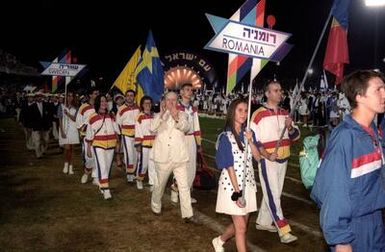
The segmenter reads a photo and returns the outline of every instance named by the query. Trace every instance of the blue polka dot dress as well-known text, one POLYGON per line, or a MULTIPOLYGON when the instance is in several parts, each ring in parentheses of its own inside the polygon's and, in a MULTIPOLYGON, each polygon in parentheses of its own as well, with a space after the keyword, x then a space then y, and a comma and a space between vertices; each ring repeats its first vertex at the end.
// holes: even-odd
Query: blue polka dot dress
POLYGON ((244 153, 239 149, 234 136, 230 131, 225 131, 218 137, 216 159, 218 167, 222 169, 218 184, 218 189, 216 207, 216 212, 232 215, 244 215, 257 210, 256 193, 256 185, 252 163, 252 156, 250 146, 248 149, 247 161, 244 160, 244 153), (242 208, 238 207, 235 202, 230 199, 234 191, 227 169, 230 165, 234 167, 239 188, 243 191, 246 202, 246 207, 242 208), (246 179, 245 188, 243 190, 243 180, 246 179), (244 176, 244 169, 246 163, 246 176, 244 176))

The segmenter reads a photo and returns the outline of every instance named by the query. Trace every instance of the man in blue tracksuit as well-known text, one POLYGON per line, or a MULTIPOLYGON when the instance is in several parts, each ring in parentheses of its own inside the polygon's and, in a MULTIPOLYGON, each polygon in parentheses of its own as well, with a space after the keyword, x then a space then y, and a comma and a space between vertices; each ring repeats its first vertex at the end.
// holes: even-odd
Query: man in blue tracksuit
POLYGON ((376 113, 383 113, 385 109, 385 87, 383 74, 372 71, 361 70, 353 73, 345 78, 342 87, 353 109, 351 115, 346 116, 343 122, 334 129, 330 137, 315 180, 311 195, 321 209, 320 214, 320 223, 325 239, 332 251, 360 251, 385 251, 385 231, 381 213, 381 209, 385 207, 385 179, 381 176, 384 165, 383 151, 379 139, 377 130, 373 122, 376 113))

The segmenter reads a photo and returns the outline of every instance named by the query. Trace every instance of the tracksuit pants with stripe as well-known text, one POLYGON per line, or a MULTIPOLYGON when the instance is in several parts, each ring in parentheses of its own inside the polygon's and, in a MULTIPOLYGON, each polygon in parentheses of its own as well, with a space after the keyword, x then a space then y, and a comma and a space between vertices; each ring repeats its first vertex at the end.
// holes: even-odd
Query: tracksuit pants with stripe
POLYGON ((100 189, 109 189, 109 181, 111 170, 114 154, 114 148, 108 149, 101 148, 99 147, 93 147, 93 151, 95 163, 100 185, 100 189))
POLYGON ((147 147, 142 147, 142 151, 137 153, 138 157, 137 158, 136 180, 142 180, 143 182, 146 173, 148 172, 148 177, 149 181, 148 182, 150 185, 154 185, 157 178, 154 161, 149 157, 150 155, 151 148, 147 147))
POLYGON ((86 149, 86 146, 91 143, 88 143, 85 139, 85 137, 83 137, 82 144, 82 151, 84 166, 84 172, 87 174, 91 174, 92 178, 98 178, 98 174, 95 165, 94 155, 93 152, 91 157, 88 157, 86 149))
POLYGON ((273 223, 278 229, 281 236, 291 231, 290 227, 286 219, 284 218, 283 213, 281 206, 281 196, 283 188, 287 167, 287 161, 284 161, 281 163, 278 161, 273 162, 266 159, 262 159, 259 163, 259 176, 263 193, 263 197, 257 219, 256 218, 256 223, 262 225, 268 226, 273 223))
POLYGON ((135 174, 136 154, 136 150, 134 145, 135 141, 134 137, 130 137, 128 136, 122 135, 123 148, 124 158, 124 162, 126 166, 126 173, 129 175, 133 175, 135 174))

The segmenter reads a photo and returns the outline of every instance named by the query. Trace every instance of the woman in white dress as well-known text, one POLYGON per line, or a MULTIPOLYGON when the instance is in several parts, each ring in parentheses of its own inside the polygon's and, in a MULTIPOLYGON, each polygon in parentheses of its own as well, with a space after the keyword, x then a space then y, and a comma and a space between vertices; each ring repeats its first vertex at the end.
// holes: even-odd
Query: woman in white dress
POLYGON ((215 238, 212 241, 215 251, 224 251, 223 244, 235 235, 236 247, 239 252, 246 251, 246 234, 249 217, 249 213, 257 210, 256 195, 256 185, 252 163, 252 156, 258 161, 261 156, 257 148, 255 137, 251 131, 245 131, 245 123, 247 119, 247 114, 248 108, 247 101, 241 98, 233 100, 229 107, 226 119, 225 131, 218 136, 216 158, 217 167, 222 170, 219 180, 216 208, 216 212, 231 215, 233 223, 226 227, 222 235, 215 238), (247 159, 245 164, 244 159, 245 137, 249 144, 247 151, 247 159), (246 204, 240 200, 243 194, 246 204))
POLYGON ((73 167, 73 149, 75 144, 79 144, 79 136, 78 131, 76 125, 76 113, 77 111, 75 98, 73 92, 67 92, 66 104, 61 104, 58 109, 59 125, 60 134, 59 135, 59 145, 64 146, 64 157, 65 161, 64 164, 63 173, 70 174, 70 175, 74 174, 73 167))

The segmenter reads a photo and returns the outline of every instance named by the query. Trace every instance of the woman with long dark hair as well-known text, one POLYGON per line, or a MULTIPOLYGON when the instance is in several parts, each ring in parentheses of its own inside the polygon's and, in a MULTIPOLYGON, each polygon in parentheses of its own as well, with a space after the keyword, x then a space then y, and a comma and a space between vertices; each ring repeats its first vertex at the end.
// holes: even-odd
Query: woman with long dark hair
POLYGON ((76 115, 77 107, 76 99, 73 92, 69 91, 66 98, 66 104, 61 104, 58 109, 59 121, 59 129, 60 133, 59 138, 59 145, 64 147, 64 153, 65 161, 63 171, 63 173, 67 173, 71 175, 74 174, 73 167, 73 149, 74 145, 80 143, 78 131, 76 125, 76 115))
POLYGON ((222 170, 219 180, 216 208, 216 212, 231 215, 233 223, 226 227, 222 235, 215 238, 212 241, 215 251, 224 251, 223 244, 228 240, 235 236, 237 250, 240 252, 246 251, 246 234, 249 217, 249 213, 257 210, 256 195, 256 183, 254 177, 254 172, 252 162, 252 156, 258 161, 261 157, 256 144, 255 137, 251 131, 245 131, 248 107, 247 101, 242 98, 238 98, 231 103, 228 109, 224 131, 218 136, 216 158, 217 167, 222 170), (249 144, 247 150, 245 148, 245 138, 249 144), (240 200, 243 195, 247 205, 240 200), (245 161, 245 151, 247 151, 247 158, 245 161))
POLYGON ((89 157, 94 156, 95 164, 98 173, 99 183, 99 188, 105 200, 112 198, 109 186, 109 178, 115 149, 118 144, 118 140, 119 128, 115 122, 115 118, 107 112, 108 101, 105 95, 100 95, 96 97, 94 105, 95 113, 91 115, 88 123, 86 136, 87 146, 87 154, 89 157))

